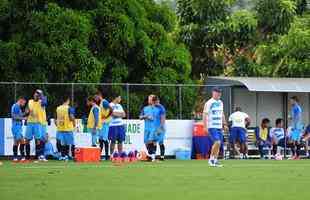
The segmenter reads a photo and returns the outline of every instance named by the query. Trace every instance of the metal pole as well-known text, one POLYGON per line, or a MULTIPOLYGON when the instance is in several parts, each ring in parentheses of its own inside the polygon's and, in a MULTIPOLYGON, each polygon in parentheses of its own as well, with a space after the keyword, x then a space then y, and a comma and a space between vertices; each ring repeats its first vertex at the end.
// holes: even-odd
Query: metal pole
POLYGON ((17 82, 14 82, 14 102, 18 101, 17 100, 17 82))
POLYGON ((71 95, 72 105, 74 105, 74 83, 72 83, 71 86, 71 95))
POLYGON ((182 119, 182 87, 181 86, 183 85, 179 85, 178 87, 179 97, 179 119, 182 119))
POLYGON ((129 119, 130 107, 129 99, 130 101, 129 96, 130 85, 128 82, 126 85, 126 89, 127 103, 127 119, 129 119))

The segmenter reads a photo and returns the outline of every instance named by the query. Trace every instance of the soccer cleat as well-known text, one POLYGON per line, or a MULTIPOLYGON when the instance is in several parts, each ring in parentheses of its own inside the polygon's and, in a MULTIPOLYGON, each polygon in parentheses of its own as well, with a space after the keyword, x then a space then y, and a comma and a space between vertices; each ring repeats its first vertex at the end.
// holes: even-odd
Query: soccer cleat
POLYGON ((214 160, 209 159, 208 162, 209 166, 214 167, 215 165, 215 164, 214 160))
POLYGON ((67 162, 68 160, 69 162, 69 157, 67 156, 65 156, 63 160, 67 162))
POLYGON ((39 155, 38 161, 47 162, 48 160, 44 157, 46 156, 41 155, 40 157, 39 155))
POLYGON ((13 162, 18 162, 18 158, 14 157, 13 160, 13 162))
POLYGON ((222 167, 224 166, 217 161, 214 162, 214 167, 222 167))
POLYGON ((165 157, 164 156, 160 156, 160 159, 158 160, 163 161, 165 160, 165 157))

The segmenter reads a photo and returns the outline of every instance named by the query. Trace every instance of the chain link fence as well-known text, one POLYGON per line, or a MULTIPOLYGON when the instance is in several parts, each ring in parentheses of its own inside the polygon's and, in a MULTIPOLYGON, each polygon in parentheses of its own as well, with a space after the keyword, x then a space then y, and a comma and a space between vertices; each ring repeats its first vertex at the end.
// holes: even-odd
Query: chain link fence
MULTIPOLYGON (((12 104, 21 96, 27 99, 32 98, 33 94, 36 89, 41 89, 48 98, 47 114, 49 119, 55 117, 55 113, 56 107, 62 103, 61 101, 62 97, 67 96, 71 97, 72 101, 72 105, 76 108, 77 116, 79 118, 87 117, 89 109, 86 104, 87 97, 94 95, 97 91, 101 91, 106 99, 111 100, 110 98, 111 94, 116 92, 122 96, 122 104, 127 114, 127 119, 137 119, 148 95, 153 94, 159 96, 161 103, 167 108, 167 119, 201 119, 202 115, 203 106, 205 102, 210 96, 210 91, 213 85, 193 85, 171 84, 142 84, 120 83, 40 83, 18 82, 0 82, 0 106, 0 117, 10 117, 10 109, 12 104)), ((224 88, 224 99, 227 95, 224 88)), ((229 88, 229 86, 223 86, 221 87, 229 88)))

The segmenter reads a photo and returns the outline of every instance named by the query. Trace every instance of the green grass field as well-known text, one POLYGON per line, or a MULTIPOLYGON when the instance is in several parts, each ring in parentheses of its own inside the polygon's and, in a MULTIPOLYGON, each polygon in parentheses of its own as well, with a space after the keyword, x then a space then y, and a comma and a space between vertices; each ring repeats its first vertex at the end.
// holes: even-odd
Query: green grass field
POLYGON ((144 199, 148 200, 157 199, 174 199, 178 200, 199 199, 249 199, 253 200, 260 199, 279 199, 283 200, 290 199, 305 199, 309 197, 310 193, 309 187, 310 183, 310 160, 290 161, 233 160, 223 162, 224 168, 209 168, 206 161, 185 161, 169 160, 161 163, 138 163, 122 166, 115 166, 109 162, 103 162, 99 164, 77 164, 72 162, 66 163, 51 161, 47 163, 31 164, 16 164, 6 161, 0 167, 0 200, 40 200, 44 199, 53 200, 59 199, 90 200, 94 199, 135 200, 144 199))

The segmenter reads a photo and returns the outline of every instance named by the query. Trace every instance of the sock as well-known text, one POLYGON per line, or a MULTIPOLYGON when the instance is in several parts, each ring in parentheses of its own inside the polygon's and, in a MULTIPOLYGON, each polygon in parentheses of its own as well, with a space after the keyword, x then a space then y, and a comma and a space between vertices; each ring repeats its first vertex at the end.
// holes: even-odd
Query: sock
POLYGON ((71 145, 71 153, 73 159, 75 156, 75 145, 71 145))
POLYGON ((297 147, 296 150, 296 155, 299 156, 300 156, 300 151, 301 145, 297 144, 296 147, 297 147))
POLYGON ((24 152, 25 148, 25 145, 24 144, 20 144, 19 148, 21 156, 24 157, 25 157, 25 150, 24 152))
POLYGON ((104 141, 100 139, 99 140, 99 144, 101 152, 101 154, 103 149, 104 143, 103 145, 104 141))
POLYGON ((153 144, 153 154, 157 155, 156 154, 157 150, 157 144, 153 144))
POLYGON ((43 155, 44 156, 45 145, 45 141, 41 141, 40 144, 40 155, 43 155))
POLYGON ((69 145, 65 145, 65 156, 69 156, 70 145, 69 147, 69 145))
POLYGON ((18 153, 17 154, 18 149, 18 145, 13 145, 13 154, 15 158, 17 157, 18 153))
POLYGON ((160 144, 160 154, 162 158, 165 154, 165 148, 164 144, 160 144))
POLYGON ((277 145, 273 145, 272 152, 273 155, 276 155, 277 153, 277 145))
POLYGON ((56 140, 56 144, 57 152, 61 153, 62 150, 61 145, 61 141, 60 140, 56 140))
POLYGON ((263 146, 261 145, 258 146, 259 150, 260 156, 262 159, 264 157, 263 146))
POLYGON ((109 142, 107 141, 102 141, 104 142, 105 156, 106 160, 110 159, 109 158, 109 142))
POLYGON ((152 153, 152 144, 146 144, 146 147, 149 155, 153 154, 152 153))
POLYGON ((214 156, 210 156, 210 160, 215 160, 214 156))
POLYGON ((26 156, 27 159, 30 159, 30 145, 28 142, 25 146, 26 156))
POLYGON ((62 158, 63 157, 66 155, 66 149, 65 145, 61 145, 60 150, 62 158))

